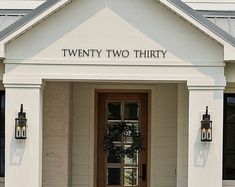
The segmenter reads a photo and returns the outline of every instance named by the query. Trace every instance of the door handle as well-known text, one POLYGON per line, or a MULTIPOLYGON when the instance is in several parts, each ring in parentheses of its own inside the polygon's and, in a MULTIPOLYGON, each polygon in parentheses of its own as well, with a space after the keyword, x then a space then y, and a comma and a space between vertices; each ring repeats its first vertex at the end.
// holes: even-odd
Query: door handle
POLYGON ((146 169, 146 164, 142 164, 142 181, 146 181, 147 170, 146 169))

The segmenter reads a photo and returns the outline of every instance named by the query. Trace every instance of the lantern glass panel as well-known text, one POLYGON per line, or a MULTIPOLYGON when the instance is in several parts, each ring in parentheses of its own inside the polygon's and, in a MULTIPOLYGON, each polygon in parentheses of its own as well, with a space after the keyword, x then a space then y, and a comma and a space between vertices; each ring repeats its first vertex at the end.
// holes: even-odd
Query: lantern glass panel
POLYGON ((206 129, 204 127, 201 131, 201 139, 202 141, 206 140, 206 129))
POLYGON ((18 118, 16 118, 15 123, 15 138, 18 139, 26 139, 27 136, 26 131, 26 125, 27 119, 21 116, 18 118))
POLYGON ((210 127, 207 131, 207 135, 206 139, 209 141, 213 140, 212 139, 212 135, 210 127))

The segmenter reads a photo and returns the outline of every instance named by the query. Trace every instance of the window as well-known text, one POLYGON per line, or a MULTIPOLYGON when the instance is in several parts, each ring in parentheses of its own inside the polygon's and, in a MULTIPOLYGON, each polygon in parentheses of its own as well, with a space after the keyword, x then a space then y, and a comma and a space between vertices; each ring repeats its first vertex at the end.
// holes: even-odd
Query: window
POLYGON ((5 175, 5 91, 0 91, 0 177, 4 177, 5 175))
POLYGON ((235 94, 225 94, 224 101, 224 131, 223 129, 224 134, 224 138, 223 155, 223 180, 235 180, 235 137, 234 139, 235 133, 235 94))

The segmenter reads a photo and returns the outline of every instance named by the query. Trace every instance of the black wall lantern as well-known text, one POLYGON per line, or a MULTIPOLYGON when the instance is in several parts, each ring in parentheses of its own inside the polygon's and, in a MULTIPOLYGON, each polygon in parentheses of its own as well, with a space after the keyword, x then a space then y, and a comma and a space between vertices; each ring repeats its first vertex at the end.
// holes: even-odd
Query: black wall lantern
POLYGON ((201 141, 205 142, 209 142, 212 141, 212 121, 210 119, 210 115, 208 113, 208 105, 206 108, 206 114, 204 114, 201 122, 201 141))
POLYGON ((27 113, 23 112, 23 104, 21 104, 20 111, 18 114, 18 116, 15 120, 15 138, 18 139, 25 139, 27 138, 26 134, 27 136, 26 131, 27 123, 26 114, 27 113))

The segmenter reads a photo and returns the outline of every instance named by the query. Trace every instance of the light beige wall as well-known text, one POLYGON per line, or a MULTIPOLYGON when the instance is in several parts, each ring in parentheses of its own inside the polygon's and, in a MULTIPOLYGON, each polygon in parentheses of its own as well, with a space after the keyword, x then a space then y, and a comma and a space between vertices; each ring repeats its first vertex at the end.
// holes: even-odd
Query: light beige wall
POLYGON ((178 84, 178 119, 177 124, 178 122, 177 129, 177 183, 178 187, 188 187, 188 133, 188 108, 189 102, 188 97, 188 92, 187 85, 185 84, 178 84))
POLYGON ((89 162, 90 156, 92 156, 90 153, 90 147, 93 142, 90 142, 90 116, 89 118, 90 112, 90 98, 90 89, 89 84, 74 84, 73 89, 73 125, 72 129, 73 133, 72 154, 72 187, 85 187, 89 185, 89 167, 91 167, 90 163, 89 162))
POLYGON ((70 133, 69 135, 70 117, 70 83, 63 83, 47 82, 44 92, 43 123, 43 187, 64 187, 68 186, 69 178, 69 160, 70 162, 69 153, 69 147, 70 143, 69 141, 70 133))
POLYGON ((157 171, 155 176, 157 180, 156 181, 155 186, 160 187, 176 187, 176 178, 177 156, 177 84, 158 84, 156 92, 157 95, 156 100, 156 116, 157 120, 155 126, 156 124, 156 138, 154 143, 156 144, 156 171, 157 171))

